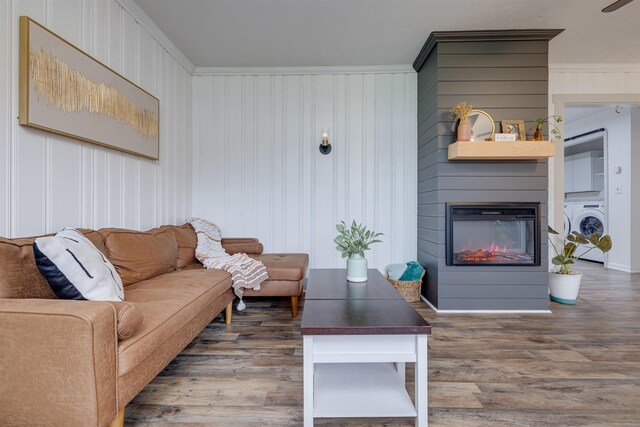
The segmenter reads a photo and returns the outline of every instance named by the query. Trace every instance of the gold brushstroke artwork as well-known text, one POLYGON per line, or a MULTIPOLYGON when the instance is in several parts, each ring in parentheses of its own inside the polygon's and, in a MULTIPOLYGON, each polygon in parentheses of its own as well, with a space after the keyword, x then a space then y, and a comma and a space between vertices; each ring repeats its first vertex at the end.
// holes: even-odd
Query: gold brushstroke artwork
POLYGON ((160 100, 119 73, 27 16, 20 16, 19 91, 19 125, 28 127, 154 160, 160 160, 160 100))
POLYGON ((155 138, 158 134, 158 116, 154 113, 136 105, 121 91, 115 87, 88 79, 79 71, 72 69, 69 65, 41 49, 37 51, 30 49, 30 71, 36 93, 45 98, 47 102, 67 112, 78 111, 85 109, 90 112, 105 115, 125 124, 129 125, 142 135, 155 138))

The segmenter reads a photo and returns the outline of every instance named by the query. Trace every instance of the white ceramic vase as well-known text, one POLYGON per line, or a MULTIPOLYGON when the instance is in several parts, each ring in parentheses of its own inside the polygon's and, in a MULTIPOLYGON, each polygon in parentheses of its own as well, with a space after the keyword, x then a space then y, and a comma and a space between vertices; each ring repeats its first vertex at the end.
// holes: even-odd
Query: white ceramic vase
POLYGON ((564 304, 570 304, 575 305, 577 302, 577 298, 579 291, 582 275, 583 274, 572 274, 568 275, 556 273, 549 273, 549 284, 550 298, 552 301, 564 304))
POLYGON ((348 258, 347 263, 347 280, 350 282, 367 282, 367 262, 366 258, 359 254, 353 254, 348 258))

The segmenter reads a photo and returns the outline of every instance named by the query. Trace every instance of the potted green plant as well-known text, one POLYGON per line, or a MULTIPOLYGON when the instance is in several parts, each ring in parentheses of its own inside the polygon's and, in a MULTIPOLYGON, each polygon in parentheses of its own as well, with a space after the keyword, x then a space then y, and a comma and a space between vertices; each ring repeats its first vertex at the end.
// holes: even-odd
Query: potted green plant
POLYGON ((554 243, 552 236, 557 236, 560 234, 548 226, 549 240, 554 250, 556 255, 552 258, 552 262, 558 269, 550 274, 549 282, 550 298, 552 301, 564 304, 576 304, 582 275, 573 269, 574 263, 576 259, 581 259, 585 254, 594 249, 597 249, 605 253, 611 250, 612 246, 612 241, 609 235, 600 236, 596 233, 588 237, 576 231, 571 232, 563 241, 563 245, 560 251, 554 243), (588 244, 593 245, 577 257, 575 253, 579 250, 580 246, 588 244))
POLYGON ((561 140, 562 136, 559 128, 556 123, 561 123, 563 120, 562 116, 553 115, 545 118, 540 118, 536 119, 536 128, 532 139, 535 141, 542 141, 544 137, 541 127, 543 125, 546 123, 553 128, 550 130, 550 137, 555 140, 561 140))
POLYGON ((368 230, 366 226, 358 224, 354 220, 349 228, 343 220, 335 226, 339 234, 334 240, 336 244, 336 249, 342 254, 342 258, 347 258, 347 280, 353 282, 363 282, 367 281, 367 261, 364 255, 364 251, 369 250, 371 244, 382 242, 376 238, 384 234, 368 230))

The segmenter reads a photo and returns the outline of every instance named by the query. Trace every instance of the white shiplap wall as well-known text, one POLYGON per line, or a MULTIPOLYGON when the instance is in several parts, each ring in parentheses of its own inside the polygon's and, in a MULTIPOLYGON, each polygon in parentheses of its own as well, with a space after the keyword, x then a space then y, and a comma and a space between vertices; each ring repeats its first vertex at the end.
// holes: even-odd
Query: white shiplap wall
POLYGON ((335 224, 340 220, 356 219, 385 234, 383 244, 378 245, 367 255, 370 267, 380 269, 392 262, 408 261, 416 258, 417 176, 416 74, 408 67, 395 70, 314 69, 265 71, 235 70, 229 74, 197 70, 194 79, 194 153, 193 204, 194 214, 218 222, 225 236, 254 236, 260 238, 268 252, 305 252, 311 255, 311 267, 334 267, 345 265, 334 248, 335 224), (329 155, 320 155, 318 148, 323 130, 328 130, 333 150, 329 155))
POLYGON ((191 152, 192 134, 191 119, 192 99, 191 72, 193 67, 139 10, 130 0, 1 0, 0 8, 0 236, 17 236, 35 235, 58 230, 65 226, 79 226, 93 228, 109 226, 147 229, 160 224, 182 222, 191 213, 191 152), (58 136, 18 125, 18 95, 19 19, 20 15, 28 15, 153 94, 160 99, 160 161, 156 162, 83 142, 58 136))

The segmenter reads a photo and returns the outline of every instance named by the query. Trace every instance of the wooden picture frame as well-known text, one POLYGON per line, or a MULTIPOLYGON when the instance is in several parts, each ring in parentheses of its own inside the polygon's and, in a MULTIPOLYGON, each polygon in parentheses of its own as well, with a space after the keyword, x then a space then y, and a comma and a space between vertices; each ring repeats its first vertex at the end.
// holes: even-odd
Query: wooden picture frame
POLYGON ((27 16, 20 16, 19 116, 19 124, 155 160, 159 160, 159 99, 27 16))
POLYGON ((502 120, 501 123, 502 133, 516 133, 516 141, 526 141, 526 133, 525 124, 523 120, 502 120))

